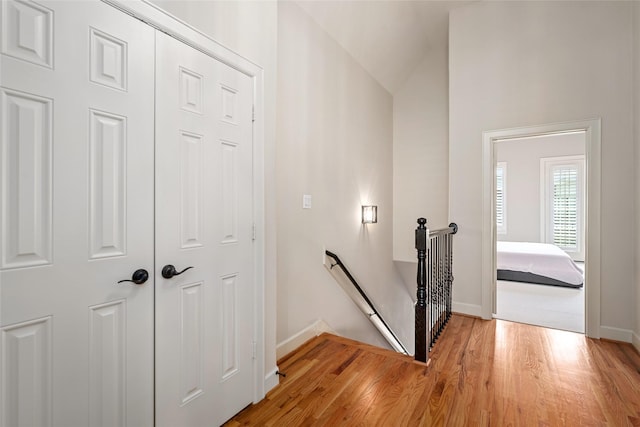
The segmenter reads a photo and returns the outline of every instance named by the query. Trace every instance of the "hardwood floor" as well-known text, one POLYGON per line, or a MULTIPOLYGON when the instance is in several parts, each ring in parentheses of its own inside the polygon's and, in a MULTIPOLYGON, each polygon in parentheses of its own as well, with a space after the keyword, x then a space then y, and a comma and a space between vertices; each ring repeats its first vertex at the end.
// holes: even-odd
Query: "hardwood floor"
POLYGON ((279 361, 279 369, 287 375, 261 402, 246 409, 225 425, 323 426, 346 425, 412 426, 416 425, 479 426, 533 425, 542 426, 640 426, 640 355, 628 344, 587 339, 580 334, 497 320, 489 321, 454 315, 430 355, 431 365, 417 364, 409 357, 324 333, 279 361))

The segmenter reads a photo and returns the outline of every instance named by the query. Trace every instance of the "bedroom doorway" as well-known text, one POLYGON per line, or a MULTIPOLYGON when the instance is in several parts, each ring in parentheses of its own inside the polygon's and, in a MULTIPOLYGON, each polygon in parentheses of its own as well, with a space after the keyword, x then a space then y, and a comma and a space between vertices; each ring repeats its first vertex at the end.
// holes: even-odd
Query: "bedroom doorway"
MULTIPOLYGON (((483 257, 481 314, 486 320, 495 317, 556 328, 580 331, 593 338, 600 338, 600 309, 599 305, 600 283, 599 273, 600 269, 600 119, 488 131, 483 133, 483 222, 482 233, 483 257), (560 253, 570 254, 569 261, 580 274, 584 273, 582 287, 574 279, 560 278, 564 282, 575 286, 550 286, 558 283, 531 285, 529 278, 515 277, 508 278, 499 299, 497 248, 499 240, 510 240, 516 242, 530 241, 537 244, 554 243, 560 253), (511 144, 533 144, 557 138, 581 139, 583 153, 551 153, 538 157, 528 177, 523 178, 536 189, 508 189, 513 184, 514 174, 520 174, 520 166, 498 165, 501 145, 507 147, 511 144), (552 228, 544 217, 553 216, 553 203, 572 202, 563 209, 556 208, 555 215, 566 214, 564 219, 575 227, 567 240, 562 240, 561 230, 552 228), (566 317, 566 311, 556 305, 563 299, 573 299, 574 318, 579 320, 572 325, 546 324, 540 320, 552 317, 549 312, 555 311, 558 319, 566 317), (545 208, 545 185, 548 193, 553 195, 554 184, 556 189, 565 190, 567 196, 580 191, 580 197, 561 198, 562 192, 557 194, 545 208), (523 211, 529 223, 528 230, 518 229, 517 210, 523 211), (527 197, 530 202, 511 208, 510 196, 516 198, 527 197), (518 300, 509 302, 509 293, 518 294, 518 300), (582 215, 578 213, 580 202, 584 211, 582 215), (573 166, 568 160, 577 161, 578 166, 573 166), (506 318, 513 314, 521 317, 506 318), (508 237, 510 230, 516 233, 508 237), (521 306, 526 302, 528 307, 521 306)), ((537 277, 545 275, 536 270, 537 277)))
POLYGON ((495 213, 497 278, 496 283, 496 307, 495 318, 581 333, 585 332, 584 248, 585 236, 585 130, 496 140, 494 144, 496 165, 495 180, 495 213))

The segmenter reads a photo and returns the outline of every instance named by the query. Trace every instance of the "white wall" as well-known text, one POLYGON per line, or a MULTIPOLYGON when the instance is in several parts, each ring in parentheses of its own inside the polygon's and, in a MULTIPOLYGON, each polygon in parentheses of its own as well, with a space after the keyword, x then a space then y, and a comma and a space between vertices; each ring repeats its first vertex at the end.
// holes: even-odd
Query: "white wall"
MULTIPOLYGON (((417 226, 416 219, 424 216, 428 221, 428 226, 433 229, 445 227, 456 218, 449 220, 448 213, 448 53, 446 44, 429 50, 422 61, 407 80, 394 94, 393 105, 393 204, 394 217, 393 238, 393 254, 394 260, 416 262, 414 231, 417 226)), ((412 284, 415 288, 415 270, 412 284)))
POLYGON ((377 345, 386 345, 366 317, 360 312, 323 265, 322 260, 325 247, 339 255, 404 342, 413 348, 412 302, 393 266, 392 249, 393 200, 392 195, 392 96, 293 2, 281 2, 278 11, 278 81, 277 154, 278 300, 277 339, 280 344, 320 318, 340 334, 377 345), (378 223, 363 227, 359 213, 362 204, 378 205, 378 223), (312 209, 302 209, 302 194, 312 195, 312 209))
POLYGON ((482 179, 482 131, 537 125, 602 117, 602 152, 601 325, 630 332, 637 309, 634 305, 634 235, 624 230, 634 224, 634 182, 629 178, 634 176, 632 53, 632 2, 496 2, 478 2, 451 12, 450 19, 450 170, 450 216, 460 225, 456 243, 454 301, 478 309, 481 303, 482 179))
POLYGON ((497 239, 503 241, 541 242, 540 158, 585 154, 585 134, 558 134, 540 137, 499 141, 495 145, 497 162, 507 162, 506 189, 506 219, 507 229, 505 234, 498 234, 497 239))
POLYGON ((265 238, 266 242, 265 317, 264 331, 265 345, 265 373, 270 374, 276 366, 276 256, 275 155, 277 58, 277 15, 278 3, 274 1, 248 1, 236 2, 226 1, 152 0, 155 4, 229 48, 264 68, 265 160, 265 175, 266 223, 265 238))
POLYGON ((635 183, 636 187, 635 198, 636 198, 635 213, 636 258, 635 295, 635 331, 633 343, 640 352, 640 2, 634 2, 634 32, 633 36, 634 44, 634 66, 635 86, 634 90, 635 98, 634 108, 635 128, 635 183))

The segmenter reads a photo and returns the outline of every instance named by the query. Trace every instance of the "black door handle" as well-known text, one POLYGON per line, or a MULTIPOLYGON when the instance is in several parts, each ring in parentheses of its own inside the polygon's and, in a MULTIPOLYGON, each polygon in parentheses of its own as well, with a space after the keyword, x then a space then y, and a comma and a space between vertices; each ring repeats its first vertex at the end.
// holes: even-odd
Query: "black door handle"
POLYGON ((164 278, 169 279, 173 277, 181 274, 190 269, 195 268, 192 266, 188 267, 179 272, 177 271, 173 265, 169 264, 164 266, 161 273, 164 278))
POLYGON ((148 272, 144 269, 137 269, 133 274, 131 280, 127 279, 121 280, 116 283, 131 282, 137 285, 140 285, 144 283, 148 280, 149 276, 148 272))

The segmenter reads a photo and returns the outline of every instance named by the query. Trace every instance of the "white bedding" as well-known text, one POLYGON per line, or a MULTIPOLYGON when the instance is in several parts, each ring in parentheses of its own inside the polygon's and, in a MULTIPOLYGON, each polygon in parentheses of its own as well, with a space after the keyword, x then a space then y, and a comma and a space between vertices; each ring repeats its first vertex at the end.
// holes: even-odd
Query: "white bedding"
POLYGON ((497 270, 507 270, 531 273, 547 277, 574 285, 580 285, 585 281, 582 272, 566 252, 552 244, 525 242, 499 242, 497 244, 497 270))

